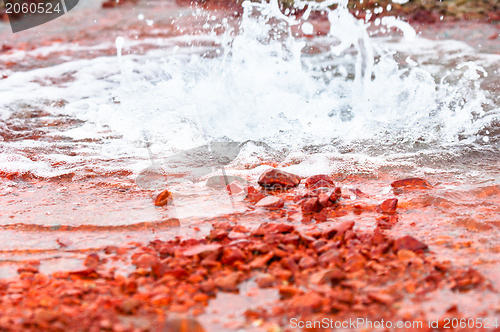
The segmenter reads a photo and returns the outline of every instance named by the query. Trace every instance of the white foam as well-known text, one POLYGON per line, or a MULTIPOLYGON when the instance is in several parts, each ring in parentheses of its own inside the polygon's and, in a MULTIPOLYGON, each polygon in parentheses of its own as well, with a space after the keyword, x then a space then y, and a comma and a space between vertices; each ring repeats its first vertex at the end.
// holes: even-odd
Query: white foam
MULTIPOLYGON (((481 87, 480 82, 499 59, 498 55, 476 56, 474 62, 459 61, 461 55, 470 59, 470 50, 460 43, 427 41, 417 37, 409 25, 394 18, 383 18, 382 24, 400 29, 405 37, 396 43, 386 38, 369 38, 366 24, 354 18, 347 10, 344 2, 299 3, 304 8, 327 11, 331 26, 328 36, 303 39, 292 36, 291 27, 300 23, 305 34, 312 34, 312 24, 281 14, 275 0, 268 4, 244 2, 245 11, 238 32, 226 22, 219 26, 227 29, 225 34, 186 35, 162 39, 127 40, 120 36, 114 41, 118 56, 100 57, 88 60, 75 59, 52 67, 14 73, 2 81, 5 92, 0 100, 0 118, 5 120, 19 104, 38 105, 55 116, 70 116, 84 121, 85 125, 53 130, 50 135, 70 137, 74 140, 99 140, 106 143, 83 146, 94 154, 115 157, 144 158, 144 133, 148 134, 155 156, 161 158, 178 151, 205 144, 207 140, 262 141, 279 148, 333 144, 337 146, 364 146, 369 149, 393 152, 392 147, 402 143, 411 146, 417 141, 433 144, 456 144, 475 141, 478 131, 498 117, 498 107, 481 87), (124 47, 141 46, 147 43, 163 47, 135 55, 121 54, 124 47), (43 107, 45 100, 59 100, 62 96, 67 102, 64 108, 43 107), (51 80, 69 74, 71 81, 58 84, 48 84, 51 80), (427 60, 444 53, 443 61, 458 64, 452 66, 427 60), (316 54, 308 54, 307 49, 320 45, 324 50, 316 54), (338 9, 330 10, 325 6, 339 3, 338 9)), ((61 44, 32 50, 30 56, 60 51, 80 50, 81 46, 61 44)), ((1 56, 19 58, 27 54, 18 52, 1 56)), ((258 157, 249 153, 248 163, 257 163, 258 157)), ((90 46, 96 48, 110 48, 110 43, 90 46)), ((480 138, 485 145, 491 140, 480 138)))

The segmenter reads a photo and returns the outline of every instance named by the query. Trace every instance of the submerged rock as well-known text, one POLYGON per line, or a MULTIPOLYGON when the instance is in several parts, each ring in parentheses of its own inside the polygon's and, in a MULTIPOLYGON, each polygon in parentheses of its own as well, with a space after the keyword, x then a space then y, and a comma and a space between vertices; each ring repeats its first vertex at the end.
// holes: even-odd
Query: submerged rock
POLYGON ((391 183, 391 185, 394 190, 408 188, 414 188, 427 189, 432 187, 429 182, 423 179, 419 178, 405 178, 407 179, 398 180, 391 183))
POLYGON ((261 207, 269 209, 278 209, 283 207, 284 205, 284 201, 280 197, 272 196, 267 196, 259 201, 258 203, 257 201, 256 207, 261 207))
POLYGON ((332 177, 328 175, 322 174, 318 175, 315 175, 307 178, 304 183, 307 189, 326 188, 331 188, 335 187, 335 185, 332 177))
POLYGON ((166 189, 166 190, 163 191, 156 197, 155 202, 155 206, 162 206, 166 205, 173 200, 173 196, 170 191, 166 189))
POLYGON ((208 179, 205 186, 216 189, 221 189, 234 182, 238 182, 240 184, 247 185, 248 181, 238 176, 228 175, 225 176, 221 175, 217 175, 209 178, 208 179))
POLYGON ((307 198, 302 201, 301 206, 302 212, 306 214, 312 213, 319 212, 321 211, 323 207, 317 197, 310 197, 312 198, 307 198))

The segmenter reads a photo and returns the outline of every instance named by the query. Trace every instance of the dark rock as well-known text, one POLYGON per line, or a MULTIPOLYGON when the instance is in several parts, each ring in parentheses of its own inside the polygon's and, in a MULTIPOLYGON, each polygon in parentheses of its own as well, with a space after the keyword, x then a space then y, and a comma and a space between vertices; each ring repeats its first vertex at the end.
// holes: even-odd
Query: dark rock
POLYGON ((298 186, 301 179, 296 175, 283 171, 272 168, 274 169, 269 169, 262 173, 258 180, 258 184, 264 188, 269 189, 277 190, 282 189, 287 189, 298 186))
POLYGON ((306 214, 315 213, 321 211, 323 207, 320 203, 317 197, 310 197, 312 198, 307 198, 302 201, 301 206, 302 212, 306 214))

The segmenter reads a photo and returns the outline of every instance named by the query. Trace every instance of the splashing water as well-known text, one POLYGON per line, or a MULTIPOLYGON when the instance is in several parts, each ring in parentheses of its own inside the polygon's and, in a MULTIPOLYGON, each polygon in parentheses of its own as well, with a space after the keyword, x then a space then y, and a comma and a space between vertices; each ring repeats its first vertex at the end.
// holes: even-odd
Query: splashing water
MULTIPOLYGON (((347 148, 367 153, 385 154, 414 148, 495 143, 497 139, 488 134, 498 121, 499 108, 492 99, 490 91, 481 89, 480 82, 490 74, 482 65, 472 61, 444 64, 435 72, 433 67, 426 68, 425 59, 419 64, 419 54, 410 53, 426 42, 418 39, 410 26, 392 17, 386 17, 378 23, 383 29, 398 28, 403 34, 402 38, 370 37, 369 24, 355 18, 348 12, 345 1, 328 1, 319 3, 297 2, 298 9, 304 12, 301 17, 284 14, 274 0, 269 3, 244 2, 242 20, 227 19, 217 20, 212 14, 197 10, 193 15, 200 21, 206 21, 203 27, 193 33, 155 41, 163 46, 143 55, 121 54, 123 50, 141 42, 119 36, 116 40, 119 61, 109 57, 67 62, 50 68, 15 74, 8 78, 8 96, 1 99, 4 119, 21 104, 39 105, 43 99, 64 95, 69 99, 64 109, 48 110, 57 114, 64 114, 84 121, 84 125, 50 133, 80 140, 120 136, 125 140, 111 141, 113 157, 136 154, 145 130, 161 156, 205 144, 207 140, 262 141, 276 148, 299 148, 329 144, 333 150, 347 148), (313 12, 326 13, 330 27, 326 36, 310 38, 298 36, 295 27, 300 27, 304 33, 312 33, 315 28, 308 20, 313 12), (73 82, 40 89, 39 80, 70 73, 73 82)), ((490 70, 496 70, 493 64, 486 63, 490 70)))
MULTIPOLYGON (((0 178, 0 238, 9 244, 0 249, 0 260, 27 259, 26 249, 36 249, 44 257, 74 257, 78 251, 123 242, 125 238, 143 242, 161 235, 165 238, 194 233, 184 226, 196 224, 199 220, 244 211, 248 224, 261 222, 264 217, 237 200, 216 205, 213 196, 228 200, 223 191, 214 192, 204 184, 210 174, 202 152, 214 146, 231 146, 235 155, 222 163, 230 173, 254 181, 263 170, 262 161, 276 163, 299 175, 306 176, 326 172, 338 174, 346 191, 358 185, 379 200, 390 191, 389 182, 401 176, 421 176, 438 185, 433 192, 404 197, 409 210, 395 231, 427 238, 430 246, 446 238, 451 244, 464 235, 481 249, 481 259, 493 262, 489 272, 498 283, 498 223, 495 219, 495 194, 498 190, 498 147, 500 107, 498 78, 499 54, 481 54, 461 42, 420 39, 411 26, 390 16, 372 24, 354 18, 346 8, 346 1, 297 2, 296 14, 280 8, 275 0, 268 3, 244 2, 242 16, 235 17, 219 12, 172 7, 162 10, 139 3, 140 14, 134 9, 120 8, 121 21, 113 14, 91 11, 96 16, 96 28, 88 24, 89 10, 75 11, 75 30, 86 31, 80 39, 65 31, 60 41, 0 54, 0 73, 0 113, 0 176, 13 172, 32 175, 40 181, 11 181, 6 177, 0 178), (167 184, 175 197, 175 208, 155 209, 151 199, 157 193, 136 179, 154 178, 162 189, 166 181, 156 170, 185 155, 197 157, 201 158, 188 166, 198 165, 199 181, 167 184), (60 226, 69 228, 74 244, 64 253, 57 244, 60 226), (477 230, 472 236, 459 226, 477 230), (417 227, 407 221, 416 219, 417 227), (487 242, 492 248, 479 247, 487 242)), ((450 248, 435 246, 434 251, 468 264, 474 259, 450 248)), ((374 216, 351 216, 364 227, 373 224, 374 216)), ((209 232, 210 225, 201 225, 203 235, 209 232)), ((171 173, 185 171, 172 166, 171 173)), ((72 20, 70 14, 59 19, 72 20)), ((0 266, 0 277, 6 275, 0 266)))

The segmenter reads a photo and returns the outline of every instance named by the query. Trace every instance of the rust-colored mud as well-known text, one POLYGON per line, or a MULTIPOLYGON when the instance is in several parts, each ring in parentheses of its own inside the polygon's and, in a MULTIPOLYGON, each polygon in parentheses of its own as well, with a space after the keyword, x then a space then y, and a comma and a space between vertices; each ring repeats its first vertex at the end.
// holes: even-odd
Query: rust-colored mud
MULTIPOLYGON (((328 319, 337 320, 359 319, 421 322, 424 330, 432 330, 428 326, 430 320, 438 321, 442 328, 450 318, 496 317, 499 311, 497 289, 500 283, 498 271, 500 253, 498 239, 485 244, 483 235, 490 230, 498 235, 498 186, 486 186, 456 193, 454 188, 428 179, 391 179, 388 175, 374 177, 327 174, 303 179, 297 188, 276 190, 265 185, 259 190, 255 179, 249 179, 251 186, 233 193, 233 197, 247 197, 236 202, 246 207, 247 211, 204 220, 209 232, 199 236, 187 235, 166 240, 161 235, 150 241, 122 242, 97 248, 75 250, 70 236, 76 231, 89 231, 97 236, 110 232, 113 228, 92 227, 45 229, 59 236, 53 241, 59 249, 42 252, 47 256, 15 263, 17 276, 2 280, 0 284, 1 329, 8 331, 33 330, 71 331, 76 330, 159 331, 168 326, 175 331, 252 329, 259 330, 291 330, 291 318, 306 321, 328 319), (255 298, 255 303, 262 302, 262 296, 271 298, 265 305, 245 304, 237 316, 224 314, 226 303, 215 315, 210 304, 226 294, 233 294, 240 298, 255 298), (73 262, 58 272, 43 272, 40 268, 48 258, 64 251, 73 252, 73 262), (459 218, 463 206, 473 206, 476 218, 459 218), (282 200, 282 204, 269 207, 258 202, 270 198, 282 200), (315 199, 314 208, 303 208, 311 199, 315 199), (332 191, 325 200, 321 196, 332 191), (262 195, 258 201, 252 198, 262 195)), ((161 230, 162 222, 121 230, 129 233, 161 230)), ((22 226, 14 224, 3 229, 23 231, 22 226)), ((38 234, 45 234, 43 226, 32 226, 38 234)), ((146 204, 155 206, 155 196, 151 195, 146 204)), ((41 252, 31 251, 23 255, 37 257, 41 252)), ((162 210, 170 208, 168 204, 155 208, 162 210)), ((195 225, 193 233, 202 231, 195 225)))

